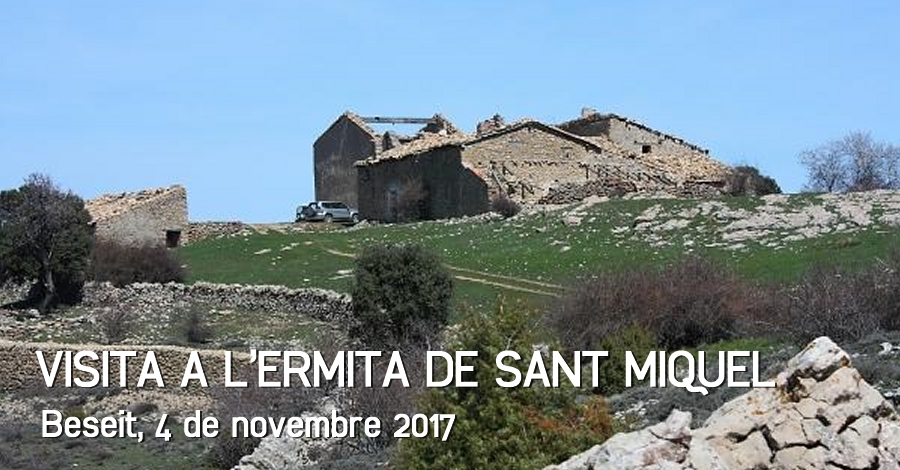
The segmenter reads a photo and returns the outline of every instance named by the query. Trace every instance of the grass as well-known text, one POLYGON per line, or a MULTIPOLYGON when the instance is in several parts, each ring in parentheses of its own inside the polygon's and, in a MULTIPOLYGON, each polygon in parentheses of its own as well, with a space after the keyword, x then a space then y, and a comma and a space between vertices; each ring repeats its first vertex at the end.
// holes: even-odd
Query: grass
POLYGON ((42 438, 40 433, 41 423, 16 424, 0 426, 0 467, 11 469, 77 468, 92 469, 198 470, 214 470, 199 457, 204 453, 209 439, 191 439, 184 436, 181 425, 170 421, 169 429, 172 433, 172 439, 168 442, 153 437, 156 429, 155 423, 137 423, 134 431, 144 431, 144 442, 140 443, 130 438, 94 438, 78 437, 42 438))
MULTIPOLYGON (((346 292, 351 288, 354 255, 366 246, 385 243, 420 243, 440 255, 457 278, 456 301, 478 307, 490 306, 498 295, 523 299, 538 307, 566 291, 575 279, 601 270, 620 270, 628 267, 653 268, 689 253, 701 254, 720 260, 750 278, 764 281, 794 279, 812 263, 825 262, 854 266, 864 265, 881 256, 900 241, 900 231, 875 224, 850 234, 827 234, 811 239, 784 243, 776 249, 750 239, 742 249, 728 249, 715 234, 724 222, 711 217, 695 216, 687 227, 667 232, 662 242, 644 237, 634 229, 635 217, 654 205, 671 212, 694 208, 699 202, 687 200, 616 200, 583 209, 582 224, 570 227, 560 222, 564 214, 577 208, 573 206, 548 212, 525 214, 506 220, 433 221, 399 225, 377 225, 351 230, 256 234, 203 241, 180 248, 181 255, 191 269, 190 281, 256 284, 278 284, 296 287, 320 287, 346 292)), ((721 199, 729 208, 751 210, 760 204, 760 198, 741 197, 721 199)), ((815 197, 804 195, 790 197, 783 205, 796 208, 815 202, 815 197)))

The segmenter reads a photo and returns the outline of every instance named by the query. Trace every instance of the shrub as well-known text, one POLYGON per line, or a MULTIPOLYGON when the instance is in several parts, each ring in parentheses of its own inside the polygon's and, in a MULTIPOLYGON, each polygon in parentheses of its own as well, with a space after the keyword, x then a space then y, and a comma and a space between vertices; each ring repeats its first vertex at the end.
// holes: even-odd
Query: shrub
POLYGON ((573 350, 589 350, 596 346, 596 339, 610 337, 635 323, 653 333, 660 346, 669 349, 691 347, 732 337, 739 325, 736 320, 759 316, 756 310, 769 308, 769 304, 759 289, 743 280, 729 270, 710 261, 695 257, 688 257, 660 270, 631 270, 614 273, 602 273, 586 280, 567 297, 562 298, 550 315, 550 323, 559 334, 565 346, 573 350))
POLYGON ((92 253, 91 264, 91 273, 93 280, 101 282, 109 282, 119 287, 138 282, 158 283, 177 282, 183 282, 186 277, 186 273, 179 260, 176 252, 161 245, 152 245, 134 246, 103 240, 98 240, 92 253))
POLYGON ((208 343, 211 339, 213 335, 212 328, 207 324, 205 314, 200 310, 196 308, 192 308, 185 316, 182 321, 181 328, 182 336, 188 343, 199 344, 208 343))
POLYGON ((114 344, 122 342, 127 336, 131 330, 132 326, 131 322, 132 310, 120 307, 107 308, 100 312, 97 317, 97 323, 99 330, 107 344, 114 344))
POLYGON ((231 423, 233 417, 254 417, 259 416, 275 418, 300 416, 305 412, 314 410, 321 396, 321 390, 303 387, 299 383, 292 383, 292 388, 260 388, 256 379, 255 368, 247 367, 235 371, 235 379, 248 382, 247 388, 235 388, 215 387, 210 390, 214 399, 216 416, 223 427, 211 446, 207 455, 208 462, 215 468, 226 470, 235 467, 242 457, 253 452, 261 440, 253 437, 232 437, 231 423))
POLYGON ((855 341, 882 330, 897 330, 900 307, 900 259, 895 250, 885 262, 863 270, 853 271, 830 266, 815 266, 805 273, 796 285, 786 289, 786 297, 788 301, 788 312, 780 326, 786 331, 795 342, 804 343, 818 336, 826 335, 838 342, 855 341))
MULTIPOLYGON (((346 413, 355 416, 377 417, 381 423, 381 434, 374 438, 361 437, 352 443, 345 439, 345 444, 355 453, 370 454, 383 452, 395 444, 397 440, 393 437, 401 422, 394 420, 396 415, 401 413, 411 416, 415 413, 416 398, 422 389, 426 379, 425 359, 426 350, 406 350, 402 352, 405 370, 410 386, 405 388, 396 380, 388 387, 356 387, 346 390, 344 395, 347 401, 344 409, 346 413)), ((386 364, 389 357, 385 356, 376 360, 382 362, 380 366, 376 364, 373 370, 380 371, 373 378, 374 385, 383 383, 386 364)))
POLYGON ((626 374, 625 355, 626 351, 631 351, 636 358, 646 358, 649 353, 657 349, 655 338, 649 331, 635 323, 603 339, 597 349, 601 351, 609 351, 608 359, 600 362, 598 375, 599 383, 598 392, 605 395, 612 395, 622 392, 625 388, 625 378, 626 374))
POLYGON ((505 218, 509 218, 518 214, 521 210, 520 204, 510 198, 504 193, 500 193, 491 200, 491 210, 501 215, 505 218))
POLYGON ((523 357, 531 357, 534 346, 546 339, 540 334, 538 313, 522 308, 508 308, 501 302, 493 313, 468 312, 460 324, 450 349, 478 351, 478 356, 471 361, 475 371, 464 373, 463 379, 480 383, 478 388, 460 388, 452 387, 428 389, 422 397, 418 411, 423 414, 448 413, 457 415, 450 438, 445 442, 433 437, 400 440, 396 468, 405 470, 420 469, 462 469, 479 468, 539 469, 563 461, 572 455, 602 441, 612 433, 612 426, 604 400, 598 396, 578 404, 576 397, 577 390, 571 387, 545 388, 541 386, 502 388, 495 381, 497 370, 493 359, 503 350, 515 350, 523 357))
POLYGON ((745 165, 734 167, 726 179, 726 189, 729 194, 737 196, 744 195, 752 195, 761 196, 771 194, 779 194, 782 192, 778 184, 773 178, 761 174, 757 168, 745 165))
POLYGON ((398 349, 400 345, 427 344, 445 325, 449 316, 453 285, 451 277, 436 255, 417 245, 396 245, 392 246, 375 246, 365 249, 356 261, 355 284, 352 291, 352 324, 350 328, 350 335, 369 346, 385 349, 398 349))

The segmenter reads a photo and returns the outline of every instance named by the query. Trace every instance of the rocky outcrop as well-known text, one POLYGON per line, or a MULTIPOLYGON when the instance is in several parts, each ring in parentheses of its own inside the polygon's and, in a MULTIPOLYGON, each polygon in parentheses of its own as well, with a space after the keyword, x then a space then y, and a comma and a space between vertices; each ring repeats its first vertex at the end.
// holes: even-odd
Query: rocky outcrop
MULTIPOLYGON (((693 204, 654 204, 634 218, 631 227, 623 226, 618 229, 656 246, 667 246, 688 240, 710 248, 721 247, 731 250, 742 249, 749 245, 760 245, 768 248, 781 249, 789 243, 837 234, 848 235, 871 229, 889 229, 900 225, 900 190, 876 190, 844 194, 799 195, 768 195, 752 200, 752 204, 741 207, 726 200, 708 200, 693 204)), ((689 191, 702 190, 702 185, 697 185, 689 191)))
POLYGON ((252 232, 252 228, 247 224, 237 221, 224 221, 220 222, 190 222, 188 228, 188 240, 192 243, 208 239, 215 239, 248 234, 252 232))
POLYGON ((614 436, 606 442, 547 470, 666 469, 719 470, 788 469, 862 469, 899 470, 900 463, 900 417, 890 403, 860 376, 859 372, 851 366, 850 356, 825 336, 811 343, 788 363, 787 369, 777 376, 775 388, 753 390, 727 403, 709 417, 701 428, 689 430, 690 414, 675 410, 666 421, 640 431, 614 436))
MULTIPOLYGON (((240 463, 231 470, 282 470, 309 466, 328 458, 330 452, 338 443, 340 439, 333 439, 323 436, 304 436, 299 438, 269 436, 262 439, 259 444, 253 452, 241 458, 240 463)), ((334 403, 326 402, 318 411, 302 413, 301 418, 328 416, 335 408, 334 403)))

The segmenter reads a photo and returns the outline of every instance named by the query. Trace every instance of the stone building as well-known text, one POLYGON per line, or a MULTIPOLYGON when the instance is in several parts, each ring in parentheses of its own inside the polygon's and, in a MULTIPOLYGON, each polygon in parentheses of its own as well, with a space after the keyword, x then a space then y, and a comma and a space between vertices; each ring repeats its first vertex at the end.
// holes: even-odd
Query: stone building
POLYGON ((377 158, 358 162, 359 212, 368 219, 392 222, 425 219, 437 219, 479 214, 489 210, 488 188, 484 178, 472 168, 463 162, 459 146, 449 143, 429 148, 423 147, 382 159, 377 158))
POLYGON ((658 131, 631 119, 614 114, 602 114, 590 109, 584 109, 580 118, 564 122, 558 125, 559 128, 577 135, 588 137, 605 137, 616 144, 630 154, 648 154, 655 153, 667 155, 684 155, 698 153, 708 155, 709 151, 675 136, 658 131))
POLYGON ((601 139, 612 142, 620 148, 625 155, 640 162, 644 165, 664 172, 686 185, 703 184, 714 186, 724 185, 725 177, 729 170, 727 166, 709 157, 709 151, 675 136, 651 128, 634 120, 614 114, 602 114, 586 108, 580 118, 561 123, 558 128, 589 139, 601 139))
POLYGON ((387 118, 362 118, 351 113, 343 114, 315 143, 317 199, 338 199, 357 206, 365 219, 388 221, 452 217, 488 211, 491 199, 501 194, 523 203, 571 203, 592 195, 619 195, 636 192, 665 192, 685 196, 705 196, 721 194, 730 168, 710 158, 708 151, 682 139, 650 128, 633 120, 613 114, 601 114, 585 108, 581 117, 555 126, 532 120, 524 120, 509 124, 498 114, 480 124, 474 136, 462 133, 438 115, 431 119, 387 118), (389 132, 379 135, 369 123, 429 123, 414 136, 402 136, 389 132))
POLYGON ((388 221, 408 220, 422 218, 443 218, 487 212, 490 199, 501 194, 525 203, 564 202, 553 190, 566 187, 570 193, 577 187, 589 186, 593 188, 585 195, 661 188, 673 184, 664 174, 644 167, 618 155, 622 152, 612 143, 587 139, 533 120, 527 120, 471 136, 458 135, 441 138, 424 139, 358 162, 360 213, 366 218, 388 221))
POLYGON ((86 202, 86 208, 91 215, 97 238, 130 245, 163 244, 169 247, 176 247, 187 242, 188 216, 186 189, 182 186, 174 185, 167 188, 150 189, 137 192, 104 195, 86 202))
POLYGON ((344 202, 355 208, 358 204, 357 187, 357 173, 353 163, 359 160, 374 157, 385 151, 415 141, 424 136, 455 134, 459 132, 452 124, 440 115, 436 115, 430 118, 397 118, 363 117, 348 111, 340 116, 313 144, 314 162, 315 190, 316 200, 332 200, 344 202), (425 124, 416 134, 411 136, 402 135, 389 131, 379 134, 370 124, 425 124))

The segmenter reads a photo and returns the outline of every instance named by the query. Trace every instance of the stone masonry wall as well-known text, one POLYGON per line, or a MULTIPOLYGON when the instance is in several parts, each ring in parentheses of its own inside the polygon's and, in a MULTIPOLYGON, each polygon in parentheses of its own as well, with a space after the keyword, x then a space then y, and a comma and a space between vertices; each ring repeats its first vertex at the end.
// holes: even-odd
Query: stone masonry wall
POLYGON ((672 156, 686 155, 698 153, 703 153, 700 148, 680 140, 633 122, 610 117, 608 127, 608 136, 612 141, 634 154, 638 155, 642 154, 644 145, 650 145, 650 153, 662 154, 672 156))
POLYGON ((350 297, 327 290, 314 288, 294 289, 282 286, 262 285, 219 284, 199 282, 189 285, 170 283, 166 284, 138 283, 119 288, 107 283, 90 283, 85 286, 83 303, 87 306, 115 306, 131 300, 140 300, 158 303, 170 303, 175 300, 189 300, 225 308, 268 311, 276 311, 302 314, 321 321, 343 321, 349 318, 350 297))
POLYGON ((351 119, 344 115, 315 141, 314 149, 315 196, 317 200, 330 200, 341 201, 353 207, 357 207, 358 203, 357 184, 357 170, 353 163, 359 160, 376 155, 377 145, 373 136, 351 119))
MULTIPOLYGON (((488 183, 491 196, 501 191, 522 202, 540 202, 552 194, 551 199, 559 199, 560 192, 566 189, 587 184, 591 187, 608 186, 610 190, 626 186, 632 188, 657 187, 665 183, 633 161, 600 152, 595 148, 534 127, 525 127, 516 131, 473 143, 465 147, 463 155, 464 160, 478 169, 488 183)), ((590 191, 591 194, 604 195, 607 191, 590 191)))
MULTIPOLYGON (((30 343, 16 342, 0 339, 0 376, 5 378, 0 383, 0 391, 30 390, 46 388, 41 368, 36 355, 37 350, 43 352, 47 366, 51 367, 57 351, 89 351, 94 351, 100 356, 103 351, 137 351, 137 356, 128 358, 127 369, 128 388, 134 388, 148 351, 153 351, 162 376, 166 390, 178 390, 192 349, 172 346, 146 346, 124 345, 110 346, 94 344, 86 345, 50 343, 30 343)), ((200 350, 199 354, 204 373, 210 384, 224 384, 224 351, 200 350)), ((111 358, 110 371, 110 385, 118 387, 118 359, 111 358)), ((233 353, 233 366, 240 367, 249 364, 249 355, 245 353, 233 353)), ((61 365, 53 388, 64 387, 64 365, 61 365)), ((77 377, 83 380, 91 380, 90 375, 73 370, 73 379, 77 377)), ((84 364, 100 369, 102 362, 84 360, 84 364)), ((155 381, 145 383, 145 389, 157 389, 155 381)))
POLYGON ((483 180, 462 164, 458 147, 446 146, 409 158, 385 161, 378 164, 359 167, 360 213, 364 218, 389 222, 423 219, 437 219, 479 214, 488 210, 487 188, 483 180))
POLYGON ((180 231, 180 245, 187 241, 188 218, 187 197, 185 189, 180 186, 174 186, 144 199, 137 198, 141 193, 123 195, 117 200, 107 196, 105 201, 101 199, 88 204, 96 224, 95 234, 98 238, 116 241, 120 243, 137 245, 150 244, 166 244, 167 231, 180 231), (112 211, 103 210, 113 206, 121 206, 112 211))

